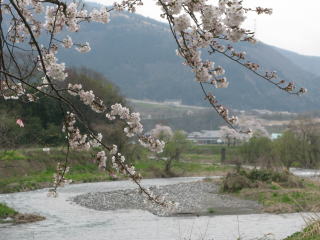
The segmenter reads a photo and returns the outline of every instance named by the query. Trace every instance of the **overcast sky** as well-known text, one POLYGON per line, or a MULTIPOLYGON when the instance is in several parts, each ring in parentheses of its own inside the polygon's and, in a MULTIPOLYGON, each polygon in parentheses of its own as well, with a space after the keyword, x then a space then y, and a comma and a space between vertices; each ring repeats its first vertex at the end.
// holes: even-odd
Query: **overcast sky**
MULTIPOLYGON (((244 0, 245 5, 251 7, 257 6, 273 8, 274 13, 270 17, 269 15, 263 16, 250 15, 246 25, 251 29, 255 29, 257 38, 265 43, 306 55, 320 56, 320 0, 244 0)), ((144 6, 137 9, 137 13, 153 18, 157 20, 161 20, 159 7, 155 5, 155 0, 144 0, 144 6)), ((88 1, 106 4, 112 4, 116 0, 86 0, 88 1)), ((213 0, 211 1, 215 2, 218 0, 213 0)))

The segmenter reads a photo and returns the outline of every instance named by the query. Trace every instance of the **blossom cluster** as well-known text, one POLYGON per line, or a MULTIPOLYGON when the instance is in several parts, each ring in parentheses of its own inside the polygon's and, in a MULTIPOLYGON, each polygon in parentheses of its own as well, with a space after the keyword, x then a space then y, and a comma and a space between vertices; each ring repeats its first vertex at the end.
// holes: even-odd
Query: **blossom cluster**
MULTIPOLYGON (((66 3, 63 1, 51 1, 25 0, 15 1, 3 1, 1 6, 3 13, 9 15, 12 19, 8 28, 8 32, 7 39, 15 44, 22 43, 17 48, 27 51, 25 42, 29 44, 33 52, 35 49, 38 54, 36 61, 38 66, 38 70, 43 71, 45 85, 52 84, 52 80, 62 81, 66 79, 67 75, 64 63, 58 63, 56 56, 58 52, 58 42, 65 48, 70 48, 74 46, 76 50, 82 53, 90 52, 91 48, 88 42, 82 43, 74 43, 70 36, 66 36, 64 39, 60 40, 55 37, 56 34, 66 30, 70 32, 78 32, 80 29, 80 23, 85 21, 92 22, 108 23, 110 20, 110 15, 109 10, 105 7, 88 11, 82 7, 82 4, 75 2, 66 3), (49 43, 47 47, 41 44, 39 37, 49 34, 49 43), (45 20, 43 22, 43 16, 45 20)), ((45 90, 43 84, 38 90, 45 90)), ((13 49, 17 46, 13 45, 13 49)))
POLYGON ((248 12, 255 12, 258 14, 272 14, 272 9, 258 7, 255 9, 245 8, 243 0, 220 0, 215 3, 208 0, 158 0, 157 2, 161 7, 163 12, 161 16, 167 19, 178 46, 177 54, 185 59, 185 64, 189 66, 194 73, 196 81, 199 82, 206 97, 214 108, 229 125, 233 125, 236 121, 236 117, 230 116, 227 109, 217 102, 216 98, 212 94, 208 94, 202 84, 208 84, 218 88, 226 88, 229 84, 226 77, 222 77, 225 73, 224 69, 220 66, 215 67, 215 63, 210 60, 204 60, 201 56, 201 51, 206 50, 210 55, 219 53, 224 55, 232 60, 237 62, 278 87, 290 93, 299 94, 306 92, 305 88, 294 92, 294 85, 289 84, 283 87, 258 72, 260 65, 249 61, 245 61, 246 56, 246 52, 236 52, 231 45, 226 46, 223 44, 227 41, 232 42, 247 41, 251 43, 255 43, 254 34, 252 31, 244 29, 242 26, 245 20, 248 12))
MULTIPOLYGON (((46 67, 46 72, 45 72, 47 76, 54 80, 60 81, 64 81, 68 75, 65 71, 65 63, 57 63, 57 59, 58 60, 53 52, 51 52, 43 54, 43 61, 46 67)), ((39 71, 43 71, 42 63, 39 63, 39 68, 38 66, 39 71)))
POLYGON ((208 93, 206 97, 210 103, 215 109, 220 116, 230 125, 232 125, 238 122, 238 117, 236 116, 230 116, 229 114, 229 110, 227 108, 220 104, 218 104, 218 101, 217 101, 215 96, 210 93, 208 93))
MULTIPOLYGON (((137 184, 139 188, 139 192, 144 196, 146 200, 150 201, 152 203, 170 208, 174 207, 176 205, 174 202, 166 200, 165 196, 156 195, 150 190, 152 189, 145 188, 140 185, 140 182, 142 178, 140 174, 136 171, 134 166, 127 164, 126 161, 125 157, 119 152, 117 146, 113 145, 112 149, 108 152, 113 156, 111 158, 112 168, 116 170, 116 172, 120 173, 126 176, 130 177, 131 180, 137 184)), ((106 160, 104 152, 103 154, 99 155, 104 157, 106 160)))
POLYGON ((70 169, 66 164, 61 164, 59 161, 56 168, 56 171, 53 176, 53 188, 49 189, 48 196, 55 197, 59 196, 58 195, 57 192, 57 188, 71 183, 73 181, 65 178, 65 174, 67 174, 68 173, 70 169))
POLYGON ((124 0, 120 3, 114 2, 114 6, 115 10, 119 11, 123 11, 126 10, 133 13, 136 11, 136 6, 140 6, 144 4, 143 3, 142 0, 124 0))
POLYGON ((76 150, 88 150, 93 147, 98 147, 101 145, 101 141, 103 136, 100 133, 95 136, 90 136, 90 137, 86 134, 81 134, 80 129, 75 126, 76 122, 76 118, 75 114, 68 112, 66 117, 64 126, 63 127, 63 132, 67 132, 67 137, 70 148, 76 150))
POLYGON ((133 179, 140 182, 141 176, 139 173, 137 173, 134 166, 130 166, 126 163, 126 159, 125 158, 122 154, 118 152, 119 153, 114 154, 111 159, 112 165, 113 168, 118 172, 124 175, 126 175, 133 179))
POLYGON ((162 139, 171 138, 173 136, 173 132, 171 128, 169 126, 165 126, 160 124, 157 124, 154 129, 153 128, 150 132, 151 136, 156 137, 154 138, 162 139))
POLYGON ((5 100, 15 100, 19 99, 19 97, 23 96, 25 93, 26 92, 21 83, 16 83, 8 84, 4 82, 0 82, 1 86, 0 89, 1 90, 0 92, 2 96, 5 100))
POLYGON ((159 153, 163 152, 164 146, 165 146, 165 142, 156 138, 152 136, 141 136, 139 139, 139 143, 143 146, 154 152, 159 153))
POLYGON ((171 201, 166 199, 166 194, 162 195, 157 195, 151 190, 153 190, 151 186, 150 188, 145 188, 145 194, 142 196, 146 197, 144 199, 144 203, 145 205, 149 205, 153 208, 157 208, 157 207, 162 206, 166 207, 161 209, 158 208, 158 213, 161 215, 163 214, 163 215, 167 212, 173 210, 178 207, 179 203, 177 202, 171 201))
POLYGON ((132 137, 136 135, 141 134, 143 131, 143 127, 141 123, 140 114, 135 112, 131 113, 127 107, 123 107, 121 104, 117 103, 111 106, 111 110, 110 112, 106 114, 107 119, 112 120, 114 120, 117 116, 121 119, 126 121, 127 125, 128 126, 124 128, 124 131, 128 137, 132 137))
POLYGON ((100 10, 94 9, 90 12, 85 9, 80 8, 80 10, 78 10, 79 7, 77 3, 73 2, 66 4, 61 4, 57 6, 46 6, 46 13, 45 17, 46 19, 44 27, 47 31, 56 33, 62 31, 66 26, 69 32, 75 32, 79 31, 80 27, 79 23, 84 20, 97 22, 104 23, 109 23, 110 14, 106 8, 101 8, 100 10))
MULTIPOLYGON (((129 137, 138 136, 139 142, 141 145, 147 148, 152 151, 157 152, 162 152, 165 144, 164 142, 159 140, 154 137, 142 135, 143 130, 143 126, 141 122, 140 114, 135 112, 130 113, 130 110, 126 107, 122 106, 119 102, 115 104, 111 105, 111 111, 105 114, 106 118, 112 121, 116 119, 117 116, 120 119, 125 121, 127 125, 124 129, 126 136, 129 137)), ((94 95, 93 91, 84 91, 81 84, 68 84, 68 94, 75 96, 79 96, 81 101, 85 104, 90 106, 93 110, 99 113, 103 112, 106 108, 101 100, 94 95)))
POLYGON ((100 98, 96 97, 92 90, 86 91, 82 89, 82 85, 80 84, 73 84, 69 83, 68 86, 68 93, 71 95, 75 96, 79 96, 81 101, 86 105, 90 106, 92 110, 98 113, 102 113, 106 108, 104 105, 103 101, 100 98))
POLYGON ((90 51, 91 49, 91 48, 88 42, 87 42, 83 44, 80 44, 77 48, 76 46, 76 50, 80 52, 81 53, 86 53, 90 51))

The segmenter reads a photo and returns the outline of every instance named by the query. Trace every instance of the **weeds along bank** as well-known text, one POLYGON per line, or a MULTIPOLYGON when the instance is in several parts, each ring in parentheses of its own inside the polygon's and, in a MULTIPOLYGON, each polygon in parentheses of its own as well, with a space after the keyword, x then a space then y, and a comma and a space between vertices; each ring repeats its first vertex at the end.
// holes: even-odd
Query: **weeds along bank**
MULTIPOLYGON (((246 175, 248 179, 250 179, 253 183, 256 181, 265 182, 265 184, 270 184, 273 189, 277 182, 279 185, 283 186, 283 190, 287 190, 291 186, 296 186, 298 185, 294 185, 295 180, 287 180, 287 179, 276 174, 272 174, 267 172, 261 171, 256 172, 252 171, 253 172, 248 172, 246 175), (289 181, 290 185, 287 185, 289 181)), ((208 214, 218 214, 217 209, 216 207, 212 208, 209 207, 211 206, 206 206, 205 210, 206 210, 208 214)), ((253 184, 243 190, 250 189, 253 191, 258 192, 259 190, 258 186, 254 184, 253 184)), ((207 184, 217 184, 217 182, 212 182, 208 180, 210 179, 206 179, 205 182, 207 184)), ((308 186, 303 188, 306 190, 306 189, 310 190, 311 189, 308 186)), ((41 194, 45 195, 42 197, 46 197, 46 193, 42 192, 41 194)), ((304 191, 302 187, 299 191, 304 191)), ((315 184, 314 189, 318 188, 315 184)), ((117 185, 119 183, 113 182, 117 185)), ((189 191, 184 191, 189 193, 191 192, 189 191)), ((237 194, 235 197, 238 198, 237 194)), ((303 238, 300 240, 304 240, 303 238)), ((160 166, 163 167, 163 165, 160 166)), ((242 227, 244 227, 243 224, 242 227)))
MULTIPOLYGON (((43 151, 49 148, 34 148, 0 151, 0 192, 4 193, 9 192, 26 191, 50 186, 58 162, 63 162, 65 159, 66 148, 58 148, 52 148, 48 151, 43 151)), ((166 163, 165 157, 161 155, 153 155, 141 148, 136 148, 132 147, 130 160, 142 174, 145 178, 183 176, 198 176, 221 175, 231 169, 231 167, 219 165, 220 159, 219 151, 219 146, 193 146, 187 151, 183 152, 179 161, 174 160, 169 171, 165 171, 166 163)), ((93 153, 89 151, 71 151, 69 154, 70 171, 67 176, 75 183, 84 182, 91 182, 106 181, 118 179, 123 179, 111 172, 105 172, 98 170, 93 160, 93 153)))
MULTIPOLYGON (((7 192, 25 191, 51 186, 53 176, 58 162, 63 162, 65 158, 66 149, 62 148, 52 148, 47 152, 40 148, 35 148, 31 149, 24 149, 4 151, 0 151, 0 192, 4 193, 7 192)), ((91 156, 91 152, 79 152, 73 151, 69 153, 70 155, 70 162, 72 170, 71 170, 70 175, 75 182, 80 181, 95 181, 108 180, 109 178, 105 173, 103 174, 99 172, 93 162, 90 160, 91 156)))
POLYGON ((228 173, 221 183, 221 191, 232 195, 233 196, 243 199, 256 201, 263 205, 263 211, 269 213, 282 213, 305 212, 320 212, 320 182, 310 179, 297 177, 287 171, 278 172, 274 171, 253 169, 253 170, 243 170, 228 173))
POLYGON ((316 240, 320 239, 320 221, 319 219, 317 220, 313 220, 309 223, 307 227, 302 230, 301 232, 298 232, 290 236, 283 240, 316 240))
POLYGON ((19 213, 15 210, 9 207, 5 204, 0 202, 0 224, 15 224, 28 223, 45 220, 45 218, 41 216, 34 214, 25 214, 19 213))

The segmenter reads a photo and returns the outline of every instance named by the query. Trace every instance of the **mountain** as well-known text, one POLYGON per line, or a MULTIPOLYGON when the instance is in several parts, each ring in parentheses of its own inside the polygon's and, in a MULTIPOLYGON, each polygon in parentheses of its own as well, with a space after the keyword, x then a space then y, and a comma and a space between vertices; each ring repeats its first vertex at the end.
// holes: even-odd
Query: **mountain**
MULTIPOLYGON (((183 104, 193 105, 208 106, 208 102, 204 101, 199 84, 194 81, 193 75, 189 69, 182 64, 182 59, 175 54, 176 45, 169 31, 168 25, 135 14, 123 13, 114 13, 109 24, 101 24, 95 23, 83 24, 79 33, 72 35, 73 39, 80 42, 89 41, 92 47, 92 51, 86 54, 81 54, 76 51, 68 50, 61 52, 59 58, 66 62, 68 66, 86 66, 102 73, 111 81, 120 87, 121 92, 127 97, 138 99, 149 99, 157 101, 172 100, 181 100, 183 104)), ((320 84, 316 76, 308 72, 282 54, 276 48, 260 43, 252 45, 242 43, 235 45, 236 49, 245 50, 249 60, 258 63, 267 70, 276 70, 282 79, 293 81, 299 86, 307 87, 309 91, 307 95, 299 97, 286 94, 237 64, 218 54, 213 56, 215 63, 225 68, 230 84, 228 89, 212 89, 222 104, 238 109, 263 109, 287 111, 304 111, 318 109, 320 105, 318 91, 320 84)))
POLYGON ((314 74, 318 76, 320 76, 320 57, 316 56, 309 56, 303 55, 290 51, 279 48, 276 48, 281 54, 289 59, 295 64, 297 65, 304 70, 314 74))

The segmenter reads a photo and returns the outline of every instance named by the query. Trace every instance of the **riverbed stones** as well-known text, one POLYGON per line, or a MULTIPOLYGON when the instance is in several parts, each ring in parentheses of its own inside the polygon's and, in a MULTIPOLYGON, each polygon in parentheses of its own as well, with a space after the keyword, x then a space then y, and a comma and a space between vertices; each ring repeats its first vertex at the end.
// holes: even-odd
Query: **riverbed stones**
POLYGON ((164 208, 160 206, 152 204, 148 201, 144 201, 144 197, 136 190, 120 190, 109 192, 101 192, 89 193, 77 196, 72 199, 74 202, 82 206, 93 209, 103 211, 123 209, 139 209, 146 210, 158 216, 182 216, 191 215, 234 214, 243 214, 258 213, 262 211, 262 206, 253 201, 243 200, 231 196, 220 194, 218 185, 212 182, 198 181, 199 182, 183 183, 158 187, 154 186, 150 189, 157 195, 166 196, 166 199, 179 203, 177 207, 170 209, 164 208))

